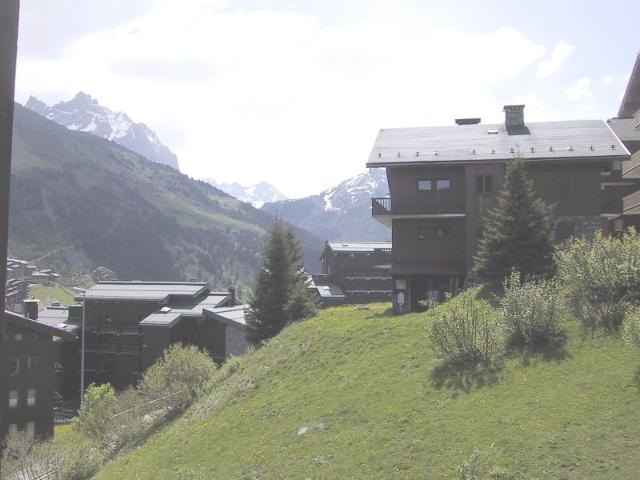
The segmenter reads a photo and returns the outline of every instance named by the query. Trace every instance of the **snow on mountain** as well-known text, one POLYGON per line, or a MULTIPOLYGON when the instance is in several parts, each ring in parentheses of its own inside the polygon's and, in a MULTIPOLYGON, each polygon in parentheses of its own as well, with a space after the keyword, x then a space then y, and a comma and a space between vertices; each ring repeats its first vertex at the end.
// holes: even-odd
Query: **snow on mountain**
POLYGON ((371 197, 388 196, 388 187, 385 169, 374 169, 369 172, 362 173, 316 195, 303 198, 264 204, 262 208, 273 214, 277 213, 285 220, 291 223, 305 228, 321 238, 336 241, 385 241, 390 239, 391 233, 388 228, 374 220, 371 216, 371 197))
POLYGON ((249 186, 243 186, 237 183, 218 183, 213 179, 206 179, 205 181, 213 186, 238 199, 245 202, 250 203, 257 208, 261 208, 265 203, 281 201, 288 198, 272 185, 266 182, 262 182, 249 186))
POLYGON ((28 100, 25 106, 35 112, 69 129, 91 133, 119 144, 139 154, 152 161, 170 166, 179 170, 177 157, 164 145, 160 141, 155 133, 142 123, 135 123, 127 114, 120 112, 114 112, 98 103, 98 101, 87 94, 79 92, 73 99, 51 106, 32 96, 28 100))

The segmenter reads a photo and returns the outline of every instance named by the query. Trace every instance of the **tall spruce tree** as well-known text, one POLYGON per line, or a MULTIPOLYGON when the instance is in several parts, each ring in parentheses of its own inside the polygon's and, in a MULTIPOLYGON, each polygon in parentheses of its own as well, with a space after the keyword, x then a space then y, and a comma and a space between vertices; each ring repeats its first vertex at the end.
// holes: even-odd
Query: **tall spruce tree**
POLYGON ((553 253, 554 227, 550 207, 535 195, 532 183, 527 174, 524 160, 519 157, 507 164, 503 187, 498 198, 497 204, 487 215, 475 259, 475 272, 479 280, 487 282, 501 282, 515 269, 525 276, 531 275, 540 276, 548 275, 554 271, 553 253))
POLYGON ((300 245, 291 229, 284 229, 280 220, 276 219, 273 225, 270 237, 265 247, 262 258, 262 264, 256 278, 256 284, 249 303, 250 307, 247 318, 248 323, 251 327, 249 340, 255 345, 278 334, 289 322, 301 319, 311 315, 315 312, 315 305, 310 294, 305 286, 306 274, 301 260, 300 245))

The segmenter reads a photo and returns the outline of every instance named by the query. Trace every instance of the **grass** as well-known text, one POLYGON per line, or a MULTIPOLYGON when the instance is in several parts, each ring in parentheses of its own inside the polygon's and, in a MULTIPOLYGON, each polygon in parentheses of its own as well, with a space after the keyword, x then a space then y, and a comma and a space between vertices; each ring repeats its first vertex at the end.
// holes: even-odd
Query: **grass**
POLYGON ((387 305, 375 305, 368 308, 341 307, 324 310, 317 318, 291 326, 264 348, 229 362, 221 369, 211 393, 180 418, 150 438, 143 446, 109 463, 97 478, 190 479, 388 478, 413 479, 459 478, 454 468, 478 449, 483 478, 596 479, 636 478, 640 466, 638 426, 640 422, 640 396, 635 377, 640 355, 617 338, 583 337, 575 320, 566 320, 568 338, 562 355, 547 357, 542 354, 508 357, 496 371, 463 373, 446 369, 429 347, 428 337, 432 316, 424 313, 395 317, 388 314, 387 305))
POLYGON ((69 305, 74 304, 74 295, 66 289, 60 287, 40 285, 41 284, 34 284, 29 286, 29 294, 39 300, 42 307, 46 307, 58 301, 62 305, 69 305))

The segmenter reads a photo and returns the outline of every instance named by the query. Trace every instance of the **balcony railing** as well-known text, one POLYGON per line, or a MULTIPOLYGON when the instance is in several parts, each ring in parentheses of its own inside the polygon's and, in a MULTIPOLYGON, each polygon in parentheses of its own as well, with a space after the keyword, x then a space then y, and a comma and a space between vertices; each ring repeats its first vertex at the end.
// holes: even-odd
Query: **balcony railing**
POLYGON ((426 196, 405 196, 395 197, 372 198, 372 215, 410 215, 433 214, 461 214, 465 212, 464 198, 424 195, 426 196))
POLYGON ((624 213, 627 214, 640 214, 640 190, 624 197, 623 201, 624 213))
POLYGON ((640 178, 640 151, 638 151, 632 155, 629 161, 622 162, 623 167, 623 171, 622 173, 623 177, 630 178, 640 178))
MULTIPOLYGON (((394 197, 372 198, 372 216, 407 215, 452 214, 460 214, 465 213, 464 199, 458 198, 409 196, 405 197, 394 197)), ((602 192, 600 199, 600 209, 599 213, 597 199, 590 195, 570 195, 557 199, 553 204, 555 213, 559 215, 582 215, 590 213, 622 214, 623 204, 622 198, 618 195, 602 192)))

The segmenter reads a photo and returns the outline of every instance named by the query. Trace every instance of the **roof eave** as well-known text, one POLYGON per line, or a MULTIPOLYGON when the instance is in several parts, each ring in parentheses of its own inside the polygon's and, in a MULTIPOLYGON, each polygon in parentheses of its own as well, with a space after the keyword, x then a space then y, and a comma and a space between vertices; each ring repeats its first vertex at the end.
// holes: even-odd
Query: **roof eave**
MULTIPOLYGON (((452 164, 459 165, 467 164, 472 165, 483 163, 501 163, 516 159, 515 157, 498 157, 494 159, 460 160, 439 160, 419 161, 389 162, 367 163, 367 168, 409 166, 439 165, 439 166, 452 164)), ((621 146, 628 153, 622 154, 580 157, 576 156, 572 157, 534 157, 524 156, 523 159, 527 162, 542 162, 575 161, 592 161, 615 160, 625 160, 630 156, 626 148, 621 142, 621 146)))

